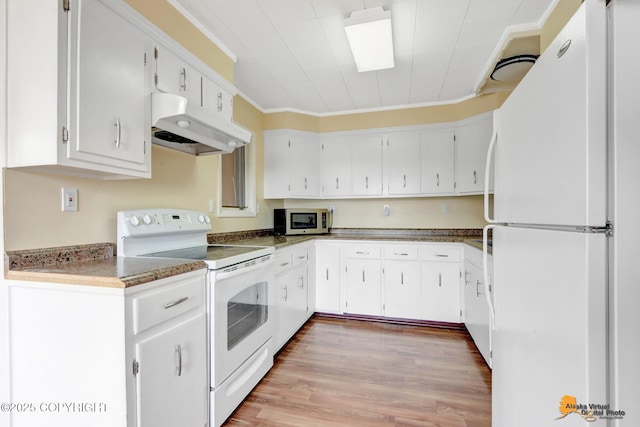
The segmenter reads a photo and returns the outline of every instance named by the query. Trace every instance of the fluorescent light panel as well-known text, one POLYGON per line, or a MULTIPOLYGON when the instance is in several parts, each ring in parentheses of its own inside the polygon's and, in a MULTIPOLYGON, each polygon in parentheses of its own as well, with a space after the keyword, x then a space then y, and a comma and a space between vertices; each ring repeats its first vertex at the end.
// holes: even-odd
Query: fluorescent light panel
POLYGON ((345 22, 345 30, 358 71, 361 72, 392 68, 394 67, 394 60, 391 21, 391 11, 385 11, 381 6, 373 8, 352 12, 351 16, 345 22))

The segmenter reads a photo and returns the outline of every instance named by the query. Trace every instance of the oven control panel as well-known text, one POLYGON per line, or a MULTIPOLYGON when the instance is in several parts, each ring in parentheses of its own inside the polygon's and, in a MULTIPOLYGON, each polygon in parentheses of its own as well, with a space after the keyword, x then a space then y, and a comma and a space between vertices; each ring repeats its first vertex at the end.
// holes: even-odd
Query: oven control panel
POLYGON ((209 217, 204 213, 196 211, 177 209, 149 209, 145 210, 138 210, 122 211, 118 212, 117 217, 118 238, 127 238, 141 236, 159 235, 192 232, 202 232, 206 233, 211 231, 211 222, 209 217))

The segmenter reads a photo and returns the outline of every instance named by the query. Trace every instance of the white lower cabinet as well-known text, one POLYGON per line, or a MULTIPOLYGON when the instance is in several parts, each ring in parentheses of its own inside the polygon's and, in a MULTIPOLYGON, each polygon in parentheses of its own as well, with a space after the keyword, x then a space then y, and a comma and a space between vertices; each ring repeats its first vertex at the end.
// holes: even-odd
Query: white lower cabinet
POLYGON ((208 423, 207 408, 208 403, 206 332, 205 269, 123 289, 49 283, 7 281, 10 308, 8 316, 10 342, 11 398, 13 402, 32 402, 34 411, 11 413, 9 424, 14 427, 46 426, 51 427, 143 427, 204 426, 208 423))
POLYGON ((352 314, 376 316, 382 316, 382 289, 380 253, 380 246, 369 243, 357 243, 355 244, 345 244, 340 248, 341 263, 343 270, 341 280, 343 284, 343 312, 352 314))
POLYGON ((422 299, 426 319, 436 321, 461 323, 461 295, 460 291, 461 281, 461 245, 425 245, 420 248, 422 287, 422 299))
MULTIPOLYGON (((490 314, 485 292, 482 262, 482 251, 467 245, 465 247, 464 278, 464 323, 478 349, 489 366, 491 366, 491 343, 490 314)), ((491 265, 491 258, 489 258, 489 265, 491 265)))
POLYGON ((290 339, 314 312, 313 303, 315 299, 315 278, 314 274, 309 275, 309 268, 314 266, 315 251, 312 243, 308 244, 303 243, 282 249, 276 251, 275 260, 275 281, 277 300, 277 317, 274 339, 277 351, 290 339))
POLYGON ((381 274, 379 260, 349 259, 345 265, 345 298, 344 313, 378 316, 382 315, 381 274))
POLYGON ((384 316, 389 317, 417 319, 422 319, 424 311, 421 302, 421 285, 420 264, 416 262, 392 261, 385 261, 383 269, 384 283, 384 316))
POLYGON ((340 302, 340 243, 336 243, 323 241, 318 241, 316 245, 316 292, 315 311, 317 312, 338 314, 342 312, 340 302))
POLYGON ((139 397, 137 411, 137 426, 196 426, 203 425, 202 416, 207 414, 206 403, 206 380, 201 368, 206 362, 206 350, 203 339, 206 335, 206 313, 200 313, 176 325, 165 329, 136 343, 136 359, 141 367, 137 375, 137 392, 139 397), (194 388, 200 391, 197 395, 192 392, 194 388))
MULTIPOLYGON (((324 270, 318 272, 318 282, 325 289, 332 289, 335 296, 335 289, 340 287, 340 300, 334 296, 331 303, 341 305, 341 313, 456 323, 461 323, 461 246, 455 243, 442 243, 428 244, 412 242, 403 243, 393 242, 363 242, 341 242, 340 247, 340 263, 342 271, 339 281, 329 279, 330 265, 335 266, 335 249, 330 249, 327 242, 319 242, 319 253, 327 252, 325 260, 321 262, 324 270), (328 253, 333 253, 333 261, 328 253)), ((330 245, 340 245, 336 241, 330 245)), ((325 297, 330 294, 326 290, 325 297)))

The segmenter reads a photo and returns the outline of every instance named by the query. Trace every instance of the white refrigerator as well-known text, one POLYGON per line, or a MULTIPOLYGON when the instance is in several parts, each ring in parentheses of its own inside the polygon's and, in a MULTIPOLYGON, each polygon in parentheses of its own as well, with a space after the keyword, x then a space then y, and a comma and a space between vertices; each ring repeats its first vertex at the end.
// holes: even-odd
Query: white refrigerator
POLYGON ((487 218, 493 231, 493 284, 487 296, 492 316, 492 425, 497 427, 580 426, 640 426, 638 411, 638 378, 640 318, 627 299, 640 300, 640 282, 623 282, 621 262, 620 252, 633 251, 640 240, 619 239, 621 232, 640 237, 630 221, 622 231, 616 222, 639 212, 627 212, 628 207, 638 207, 639 190, 631 191, 630 180, 640 187, 640 130, 639 49, 640 3, 636 0, 586 0, 495 115, 495 140, 491 142, 495 163, 494 218, 487 218), (617 143, 618 127, 635 136, 635 142, 617 143), (617 117, 625 110, 635 111, 635 119, 616 125, 617 117), (623 177, 620 162, 628 162, 623 177), (635 156, 635 171, 631 165, 629 156, 635 156))

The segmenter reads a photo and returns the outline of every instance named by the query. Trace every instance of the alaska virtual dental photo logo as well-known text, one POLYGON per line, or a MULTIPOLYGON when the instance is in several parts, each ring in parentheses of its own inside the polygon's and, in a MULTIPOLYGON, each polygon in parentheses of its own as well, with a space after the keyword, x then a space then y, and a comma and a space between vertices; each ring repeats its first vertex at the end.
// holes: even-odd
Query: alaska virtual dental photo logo
POLYGON ((575 414, 581 417, 588 422, 594 422, 600 419, 622 419, 626 412, 622 410, 612 410, 609 404, 604 404, 590 403, 586 404, 578 403, 576 397, 568 395, 564 395, 560 401, 559 408, 561 415, 555 419, 557 420, 562 419, 571 414, 575 414))

